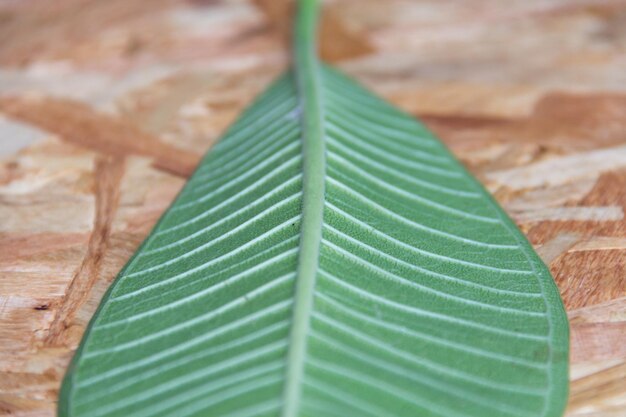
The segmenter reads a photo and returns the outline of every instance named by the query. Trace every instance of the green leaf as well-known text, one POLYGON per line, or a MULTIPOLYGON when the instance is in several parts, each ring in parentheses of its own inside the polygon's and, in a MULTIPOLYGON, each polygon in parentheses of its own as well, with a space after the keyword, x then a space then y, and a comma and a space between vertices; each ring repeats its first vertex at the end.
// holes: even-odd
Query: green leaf
POLYGON ((548 271, 523 236, 496 203, 422 124, 376 97, 345 76, 317 61, 313 39, 317 13, 315 0, 300 1, 293 70, 281 77, 249 108, 203 160, 193 177, 109 290, 91 324, 64 380, 59 407, 60 416, 352 417, 507 417, 562 416, 567 390, 568 325, 559 294, 548 271))

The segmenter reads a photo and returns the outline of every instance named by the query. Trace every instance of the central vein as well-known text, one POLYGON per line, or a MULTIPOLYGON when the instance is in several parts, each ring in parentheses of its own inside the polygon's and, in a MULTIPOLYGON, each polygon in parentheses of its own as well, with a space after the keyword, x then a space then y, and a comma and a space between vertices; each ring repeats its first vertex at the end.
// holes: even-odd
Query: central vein
POLYGON ((317 274, 322 231, 324 203, 325 150, 320 72, 316 49, 316 32, 318 9, 317 0, 299 0, 294 37, 294 71, 300 103, 303 138, 303 206, 300 245, 295 291, 293 319, 290 337, 282 417, 297 417, 299 411, 305 360, 315 284, 317 274))

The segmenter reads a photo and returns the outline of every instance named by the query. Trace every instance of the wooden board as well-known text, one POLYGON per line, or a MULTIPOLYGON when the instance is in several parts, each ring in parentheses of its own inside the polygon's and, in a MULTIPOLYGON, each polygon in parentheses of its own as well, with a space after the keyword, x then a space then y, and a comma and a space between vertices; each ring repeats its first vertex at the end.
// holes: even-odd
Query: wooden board
MULTIPOLYGON (((284 47, 286 6, 276 1, 214 0, 58 0, 51 2, 26 0, 0 2, 0 337, 0 415, 53 417, 59 381, 103 292, 183 184, 198 159, 247 103, 288 63, 284 47)), ((626 415, 626 73, 626 1, 614 0, 336 0, 327 3, 323 48, 325 56, 390 101, 424 120, 487 186, 517 222, 550 267, 567 305, 572 326, 571 389, 568 417, 622 417, 626 415)))

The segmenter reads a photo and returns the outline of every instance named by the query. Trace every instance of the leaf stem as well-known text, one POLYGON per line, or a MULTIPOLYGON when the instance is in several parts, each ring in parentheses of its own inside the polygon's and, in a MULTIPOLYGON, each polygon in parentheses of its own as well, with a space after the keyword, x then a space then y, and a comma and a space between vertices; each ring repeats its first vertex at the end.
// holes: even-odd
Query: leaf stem
POLYGON ((293 67, 299 95, 303 136, 303 206, 298 267, 295 288, 294 307, 284 391, 284 402, 282 417, 295 417, 299 414, 305 358, 307 347, 306 343, 310 325, 310 316, 313 305, 313 298, 318 266, 322 229, 325 193, 324 173, 326 164, 323 122, 323 111, 321 103, 321 85, 319 65, 316 49, 316 29, 319 11, 318 0, 299 0, 295 27, 293 67))

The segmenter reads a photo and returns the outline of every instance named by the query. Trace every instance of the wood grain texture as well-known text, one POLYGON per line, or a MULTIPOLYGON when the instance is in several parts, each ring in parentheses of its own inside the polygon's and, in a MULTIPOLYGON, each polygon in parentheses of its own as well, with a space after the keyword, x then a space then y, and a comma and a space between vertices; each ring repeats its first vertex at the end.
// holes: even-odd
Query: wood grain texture
MULTIPOLYGON (((0 3, 0 147, 22 148, 0 160, 0 415, 53 417, 58 385, 72 354, 104 291, 181 187, 199 157, 252 98, 287 64, 279 12, 268 12, 265 1, 205 0, 124 1, 64 0, 46 2, 26 1, 0 3)), ((333 0, 326 5, 333 22, 324 29, 351 37, 331 57, 340 67, 395 104, 426 121, 464 163, 484 182, 529 238, 552 271, 568 308, 572 328, 571 395, 567 417, 623 417, 626 413, 626 98, 626 0, 473 0, 469 1, 333 0)))

